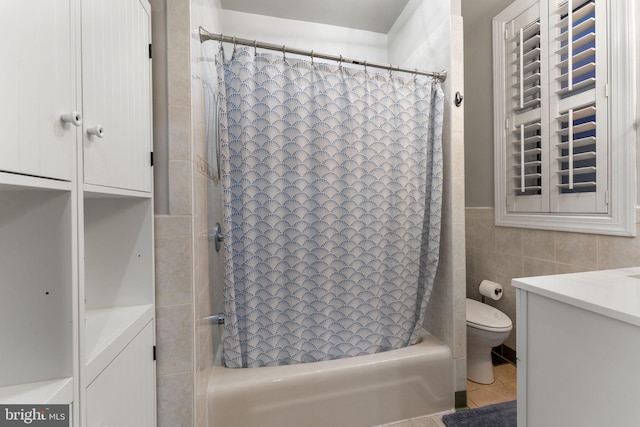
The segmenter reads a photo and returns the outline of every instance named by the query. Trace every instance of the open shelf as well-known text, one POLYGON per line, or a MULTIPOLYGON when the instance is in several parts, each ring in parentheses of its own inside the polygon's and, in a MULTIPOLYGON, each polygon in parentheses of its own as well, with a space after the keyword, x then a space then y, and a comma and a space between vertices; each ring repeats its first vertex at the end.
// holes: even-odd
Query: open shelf
POLYGON ((88 310, 85 314, 86 321, 85 325, 86 361, 86 367, 87 383, 91 383, 142 329, 153 319, 154 313, 153 304, 88 310))
POLYGON ((104 193, 84 194, 84 291, 86 303, 84 312, 85 322, 84 336, 85 340, 84 362, 86 366, 86 384, 90 384, 142 329, 152 320, 154 315, 152 213, 152 199, 104 193))
POLYGON ((71 182, 67 181, 31 176, 8 172, 0 171, 0 191, 14 191, 18 190, 22 191, 27 190, 59 190, 70 191, 72 187, 71 182))
POLYGON ((0 269, 1 274, 0 323, 5 326, 0 329, 0 386, 3 398, 9 399, 10 386, 73 377, 74 289, 77 284, 74 274, 77 267, 75 260, 75 232, 72 227, 72 192, 48 189, 39 191, 33 188, 29 191, 1 191, 7 187, 0 186, 0 269))
POLYGON ((51 380, 0 387, 0 404, 71 404, 73 401, 73 378, 60 378, 51 380))
POLYGON ((84 198, 111 198, 124 197, 147 198, 151 198, 152 194, 148 192, 137 191, 125 189, 88 184, 84 183, 84 198))

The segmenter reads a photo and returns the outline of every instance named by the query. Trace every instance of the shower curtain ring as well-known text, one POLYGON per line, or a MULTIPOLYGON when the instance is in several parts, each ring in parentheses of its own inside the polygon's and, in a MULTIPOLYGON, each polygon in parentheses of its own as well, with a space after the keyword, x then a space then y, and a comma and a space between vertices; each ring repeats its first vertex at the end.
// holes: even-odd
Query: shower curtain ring
POLYGON ((414 83, 417 82, 418 73, 418 69, 416 68, 415 67, 414 76, 414 83))
POLYGON ((284 44, 282 48, 283 56, 283 61, 286 61, 286 47, 284 44))
POLYGON ((257 40, 254 40, 254 57, 257 56, 257 40))
POLYGON ((314 64, 314 53, 312 49, 310 54, 311 62, 312 67, 314 64))
POLYGON ((220 35, 219 48, 222 49, 223 49, 223 45, 224 35, 222 32, 220 35))
POLYGON ((367 62, 365 59, 363 63, 364 68, 364 72, 366 76, 367 74, 367 62))
POLYGON ((338 65, 341 70, 342 67, 342 58, 343 58, 341 54, 339 57, 338 65))
POLYGON ((236 52, 237 45, 236 41, 236 37, 234 36, 232 40, 233 46, 233 54, 237 53, 236 52))

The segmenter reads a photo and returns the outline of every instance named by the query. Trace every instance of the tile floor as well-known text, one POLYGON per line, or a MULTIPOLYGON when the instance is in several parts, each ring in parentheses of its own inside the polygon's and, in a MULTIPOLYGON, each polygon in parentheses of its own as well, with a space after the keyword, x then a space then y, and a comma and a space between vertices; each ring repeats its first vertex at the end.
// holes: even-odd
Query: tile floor
MULTIPOLYGON (((494 366, 494 374, 495 380, 493 384, 487 385, 480 384, 467 380, 467 404, 469 408, 475 408, 516 399, 516 367, 508 363, 500 365, 494 366)), ((442 414, 431 416, 423 417, 386 425, 385 427, 446 427, 442 420, 442 414)))

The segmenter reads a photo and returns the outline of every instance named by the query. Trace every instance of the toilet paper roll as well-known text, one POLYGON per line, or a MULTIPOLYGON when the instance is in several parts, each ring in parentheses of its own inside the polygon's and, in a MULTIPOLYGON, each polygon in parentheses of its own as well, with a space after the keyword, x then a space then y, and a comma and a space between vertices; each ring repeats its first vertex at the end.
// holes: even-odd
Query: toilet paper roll
POLYGON ((503 291, 502 287, 500 284, 487 280, 483 280, 479 286, 479 290, 480 294, 486 297, 490 298, 494 300, 498 300, 502 297, 503 291))

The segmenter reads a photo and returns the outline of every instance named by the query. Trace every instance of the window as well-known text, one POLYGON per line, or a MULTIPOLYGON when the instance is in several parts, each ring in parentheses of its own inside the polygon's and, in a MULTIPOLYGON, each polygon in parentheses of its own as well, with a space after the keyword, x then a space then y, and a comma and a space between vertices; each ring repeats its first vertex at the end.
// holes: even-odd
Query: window
POLYGON ((496 225, 622 235, 635 235, 635 121, 634 9, 633 0, 612 1, 600 0, 517 0, 493 20, 494 58, 494 119, 496 174, 495 183, 496 225))

